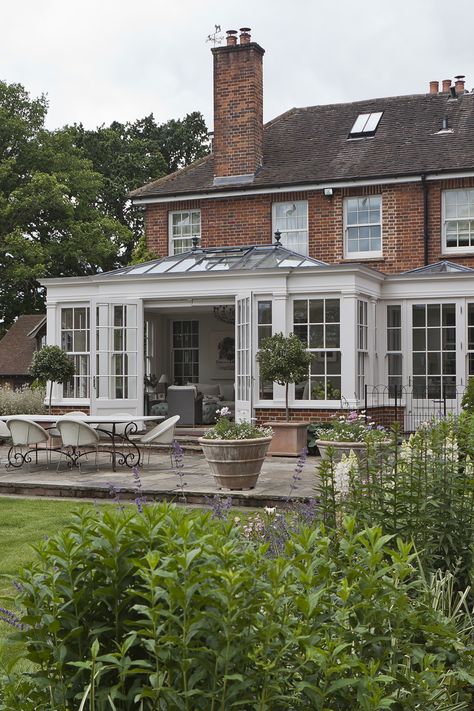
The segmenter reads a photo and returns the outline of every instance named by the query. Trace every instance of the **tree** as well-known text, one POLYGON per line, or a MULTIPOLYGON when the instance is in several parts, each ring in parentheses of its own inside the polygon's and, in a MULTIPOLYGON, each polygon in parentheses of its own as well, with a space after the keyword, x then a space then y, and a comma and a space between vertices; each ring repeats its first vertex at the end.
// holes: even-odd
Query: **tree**
POLYGON ((308 352, 300 339, 293 333, 286 337, 280 332, 264 339, 257 354, 257 358, 260 368, 260 377, 265 381, 275 382, 285 386, 286 421, 289 422, 288 392, 289 384, 298 382, 308 377, 308 370, 312 360, 312 354, 308 352))
POLYGON ((161 125, 157 124, 153 114, 130 123, 113 122, 109 127, 102 126, 94 130, 85 130, 81 123, 65 129, 73 139, 74 143, 91 162, 93 167, 103 178, 98 194, 98 206, 104 213, 117 220, 134 234, 121 257, 123 263, 129 263, 133 252, 143 234, 143 212, 141 208, 134 206, 128 196, 132 190, 187 165, 208 152, 208 132, 202 115, 197 111, 180 120, 171 120, 161 125))
POLYGON ((131 230, 99 208, 99 195, 103 179, 84 158, 66 130, 50 132, 43 127, 48 105, 44 96, 32 100, 21 85, 0 83, 0 320, 8 327, 19 314, 37 312, 44 308, 44 293, 37 280, 44 277, 88 275, 120 266, 119 256, 131 241, 131 230))
POLYGON ((49 414, 51 414, 52 387, 54 382, 63 384, 71 380, 75 373, 75 369, 74 364, 70 357, 58 346, 45 346, 34 354, 32 363, 30 368, 30 372, 34 379, 44 386, 50 381, 49 400, 49 414))

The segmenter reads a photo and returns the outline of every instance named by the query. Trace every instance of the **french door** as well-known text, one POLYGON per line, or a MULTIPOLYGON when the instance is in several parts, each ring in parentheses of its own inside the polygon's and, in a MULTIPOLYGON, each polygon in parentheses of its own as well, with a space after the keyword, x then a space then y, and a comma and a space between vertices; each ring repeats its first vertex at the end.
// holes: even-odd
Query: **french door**
POLYGON ((252 294, 236 296, 235 321, 235 327, 236 357, 235 361, 236 369, 235 376, 236 380, 235 387, 235 418, 238 422, 251 420, 252 414, 252 373, 253 369, 252 338, 252 294))
POLYGON ((142 415, 143 405, 143 353, 139 346, 143 341, 143 309, 142 302, 137 300, 124 303, 93 303, 91 310, 91 368, 92 376, 91 399, 91 412, 95 414, 112 414, 119 411, 142 415))
POLYGON ((406 415, 411 418, 409 429, 415 429, 420 422, 456 409, 457 405, 457 388, 459 364, 459 356, 456 349, 456 303, 422 303, 411 305, 409 320, 410 340, 411 344, 410 355, 410 386, 406 404, 406 415))

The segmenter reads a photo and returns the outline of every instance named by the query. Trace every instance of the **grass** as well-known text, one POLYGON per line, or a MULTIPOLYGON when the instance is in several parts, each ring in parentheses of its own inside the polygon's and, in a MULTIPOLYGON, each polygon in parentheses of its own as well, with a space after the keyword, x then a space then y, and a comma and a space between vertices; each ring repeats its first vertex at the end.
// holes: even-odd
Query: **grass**
MULTIPOLYGON (((13 598, 16 592, 12 582, 18 570, 34 558, 34 551, 32 546, 46 536, 52 535, 71 521, 72 513, 81 506, 94 506, 74 501, 35 499, 21 499, 0 497, 0 606, 14 610, 13 598)), ((22 645, 16 641, 11 627, 0 621, 0 671, 22 656, 22 645)), ((22 661, 19 668, 28 669, 28 662, 22 661)))

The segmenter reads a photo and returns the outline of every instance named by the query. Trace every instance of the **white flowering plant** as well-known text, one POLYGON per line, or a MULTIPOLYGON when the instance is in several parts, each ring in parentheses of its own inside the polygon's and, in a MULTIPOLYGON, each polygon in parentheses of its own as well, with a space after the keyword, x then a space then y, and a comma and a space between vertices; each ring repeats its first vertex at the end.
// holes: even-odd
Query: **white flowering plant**
POLYGON ((261 427, 247 421, 240 422, 238 423, 229 419, 231 412, 229 408, 223 407, 215 413, 218 417, 216 424, 203 435, 203 439, 226 440, 245 440, 266 437, 271 437, 274 431, 269 427, 261 427))
POLYGON ((347 414, 336 416, 332 419, 330 427, 324 426, 316 433, 318 438, 325 441, 346 442, 362 442, 366 440, 368 436, 374 439, 384 439, 388 436, 384 427, 378 425, 363 411, 360 412, 352 411, 347 414))

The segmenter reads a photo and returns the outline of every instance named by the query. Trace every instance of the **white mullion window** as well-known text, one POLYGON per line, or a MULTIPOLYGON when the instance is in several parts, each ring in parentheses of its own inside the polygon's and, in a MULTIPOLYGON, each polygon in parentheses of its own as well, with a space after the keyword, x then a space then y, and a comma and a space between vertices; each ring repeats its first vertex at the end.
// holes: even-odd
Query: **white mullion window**
POLYGON ((111 371, 112 381, 112 392, 114 397, 118 399, 124 399, 128 398, 128 389, 129 384, 128 379, 128 355, 126 347, 127 313, 126 305, 113 305, 112 348, 112 367, 111 371))
POLYGON ((195 320, 178 320, 172 322, 172 328, 173 382, 177 385, 185 385, 189 382, 199 382, 199 321, 195 320))
POLYGON ((308 203, 305 199, 304 201, 273 203, 272 209, 273 221, 273 234, 278 230, 281 234, 281 244, 285 247, 300 254, 308 255, 308 203))
POLYGON ((443 247, 443 251, 447 253, 460 253, 474 250, 474 189, 459 189, 457 190, 445 190, 442 194, 443 247))
POLYGON ((344 245, 345 259, 382 257, 382 196, 366 196, 362 197, 346 198, 344 202, 344 245))
MULTIPOLYGON (((272 301, 266 299, 257 301, 257 347, 260 348, 262 341, 266 338, 272 336, 272 301)), ((273 400, 273 382, 263 381, 259 376, 259 400, 273 400)))
POLYGON ((340 338, 340 300, 332 298, 318 298, 316 299, 298 299, 293 302, 293 330, 306 346, 307 350, 313 354, 313 359, 309 369, 307 380, 295 385, 295 400, 328 400, 332 401, 341 399, 341 361, 340 338))
POLYGON ((75 365, 75 374, 69 382, 63 384, 63 398, 90 398, 90 312, 88 307, 65 307, 61 309, 61 347, 68 355, 75 365))
POLYGON ((357 303, 357 398, 362 399, 365 393, 365 380, 367 367, 368 351, 368 305, 366 301, 358 300, 357 303))
POLYGON ((413 383, 413 396, 418 399, 432 399, 451 398, 455 397, 456 387, 456 307, 455 303, 436 304, 412 304, 412 361, 413 383))
POLYGON ((172 211, 169 215, 169 255, 176 255, 189 251, 193 246, 193 238, 197 238, 199 246, 201 235, 201 210, 172 211))
POLYGON ((467 331, 468 335, 467 340, 467 354, 468 362, 467 364, 468 376, 474 376, 474 303, 467 303, 467 331))
POLYGON ((390 398, 401 397, 402 389, 403 356, 402 351, 402 330, 401 305, 397 304, 389 304, 387 308, 386 350, 387 354, 387 363, 388 393, 390 398))

